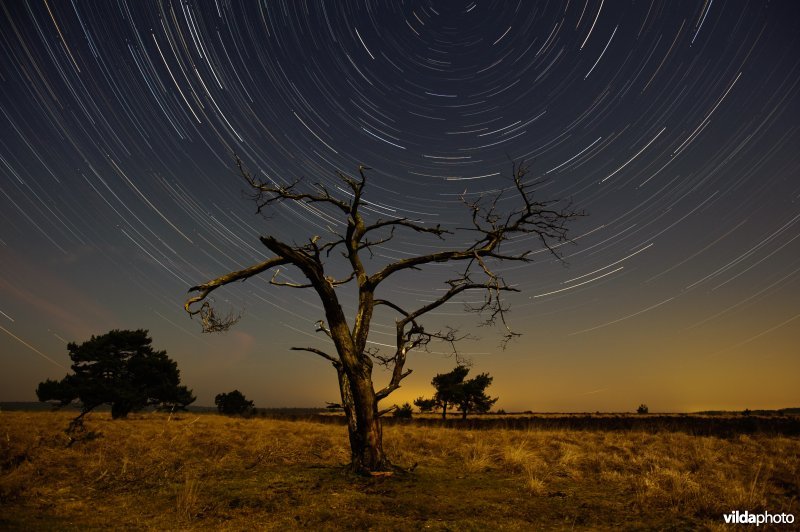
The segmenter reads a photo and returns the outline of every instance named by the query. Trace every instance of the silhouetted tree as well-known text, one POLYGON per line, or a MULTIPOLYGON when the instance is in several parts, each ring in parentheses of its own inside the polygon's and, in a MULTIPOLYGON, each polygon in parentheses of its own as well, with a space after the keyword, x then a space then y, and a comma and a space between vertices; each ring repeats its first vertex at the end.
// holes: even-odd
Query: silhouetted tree
POLYGON ((396 407, 393 412, 393 416, 396 418, 405 419, 411 419, 413 415, 412 405, 407 402, 400 406, 395 405, 396 407))
POLYGON ((68 374, 60 382, 49 379, 39 384, 36 391, 38 399, 43 402, 53 402, 62 407, 78 400, 82 405, 81 417, 103 403, 111 405, 112 419, 123 418, 130 412, 151 406, 184 408, 195 400, 192 391, 181 385, 177 363, 169 358, 164 351, 155 351, 151 346, 152 340, 145 330, 113 330, 103 335, 95 336, 81 344, 71 343, 67 346, 72 363, 73 374, 68 374))
POLYGON ((637 413, 640 414, 647 414, 649 413, 649 409, 647 405, 645 404, 640 404, 638 408, 637 409, 637 413))
POLYGON ((487 413, 499 398, 491 398, 485 393, 485 389, 492 383, 493 378, 487 374, 483 373, 469 380, 465 381, 460 385, 461 393, 456 403, 462 413, 463 419, 466 419, 468 413, 472 412, 477 413, 487 413))
POLYGON ((427 399, 423 397, 420 397, 414 400, 414 405, 417 406, 421 413, 428 413, 433 411, 437 406, 435 399, 427 399))
POLYGON ((364 197, 368 168, 360 165, 357 178, 337 172, 340 183, 286 181, 270 177, 262 179, 251 174, 237 156, 236 161, 239 172, 249 186, 259 214, 284 202, 301 206, 323 217, 327 236, 311 235, 303 245, 268 234, 260 238, 272 257, 241 270, 231 272, 189 289, 199 293, 185 301, 185 309, 192 316, 200 316, 204 332, 226 331, 238 318, 218 316, 207 298, 216 288, 271 271, 271 285, 315 290, 324 310, 324 318, 318 321, 315 328, 333 343, 334 352, 309 346, 292 348, 316 354, 331 363, 337 371, 341 400, 348 423, 352 469, 362 472, 390 471, 391 465, 383 450, 379 402, 389 396, 412 371, 404 368, 409 352, 426 348, 431 341, 440 340, 452 345, 462 337, 454 329, 433 330, 422 327, 421 318, 467 292, 479 291, 484 294, 483 302, 468 309, 483 314, 487 323, 500 322, 505 328, 504 343, 517 334, 506 325, 507 308, 500 295, 517 289, 507 285, 496 266, 504 262, 531 262, 531 243, 536 241, 555 255, 554 244, 567 241, 567 222, 580 215, 568 206, 557 208, 554 202, 533 199, 533 191, 540 183, 527 178, 525 165, 513 165, 510 186, 489 193, 461 196, 468 213, 468 227, 450 229, 405 218, 380 219, 364 197), (400 274, 416 271, 434 263, 449 263, 458 267, 434 299, 413 309, 377 295, 384 283, 400 274), (394 261, 373 255, 374 250, 404 230, 439 238, 444 244, 436 251, 410 254, 394 261), (374 312, 380 306, 396 313, 395 345, 387 355, 369 346, 367 341, 374 312), (349 323, 336 289, 355 283, 356 312, 349 323), (388 383, 376 391, 373 382, 373 363, 383 364, 392 372, 388 383), (300 283, 280 276, 280 267, 292 267, 306 279, 300 283), (343 265, 330 259, 343 256, 343 265))
POLYGON ((491 384, 493 378, 485 373, 481 374, 470 380, 464 380, 469 372, 469 368, 460 364, 448 373, 438 374, 433 378, 431 383, 437 391, 432 399, 419 398, 415 401, 417 405, 421 404, 427 407, 442 409, 442 418, 446 419, 448 405, 456 406, 465 420, 469 412, 485 413, 489 411, 498 398, 491 398, 485 393, 485 389, 491 384))
POLYGON ((254 402, 248 399, 237 389, 231 392, 218 394, 215 398, 215 403, 220 413, 228 415, 247 415, 252 413, 254 409, 254 402))
POLYGON ((464 379, 469 372, 469 367, 460 365, 449 372, 444 374, 438 374, 433 378, 431 383, 436 390, 433 399, 437 407, 442 409, 442 418, 446 419, 448 405, 459 404, 463 399, 464 394, 463 385, 464 379))

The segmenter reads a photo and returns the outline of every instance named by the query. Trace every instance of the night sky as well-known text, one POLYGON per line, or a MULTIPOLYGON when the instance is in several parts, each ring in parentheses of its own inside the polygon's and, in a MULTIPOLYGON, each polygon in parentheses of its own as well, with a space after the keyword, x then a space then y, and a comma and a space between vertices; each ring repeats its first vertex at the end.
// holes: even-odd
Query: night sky
MULTIPOLYGON (((212 404, 214 395, 237 388, 259 406, 320 406, 339 399, 335 372, 330 364, 308 352, 289 352, 291 345, 327 347, 313 326, 324 315, 314 292, 268 286, 269 275, 215 291, 216 307, 244 314, 240 322, 225 335, 206 335, 182 308, 189 287, 269 257, 258 236, 269 233, 302 243, 336 223, 331 212, 285 203, 259 216, 234 165, 234 152, 260 177, 285 184, 300 176, 336 187, 335 171, 354 173, 360 163, 371 167, 366 195, 374 219, 399 216, 456 229, 470 221, 460 196, 473 198, 509 187, 512 161, 526 161, 540 198, 569 200, 588 214, 570 226, 574 243, 559 247, 564 263, 539 250, 534 263, 498 268, 521 293, 510 296, 510 324, 524 335, 500 351, 501 331, 483 327, 455 301, 429 318, 428 325, 452 324, 481 338, 460 345, 476 372, 490 372, 499 409, 545 411, 629 411, 646 402, 652 411, 800 407, 800 5, 796 2, 649 2, 645 1, 457 2, 146 1, 20 0, 0 3, 0 400, 34 400, 38 381, 65 376, 69 363, 65 344, 116 329, 149 329, 156 348, 168 350, 201 404, 212 404)), ((414 372, 388 400, 389 405, 432 394, 431 377, 456 365, 445 345, 409 357, 414 372)), ((377 295, 411 304, 431 300, 450 266, 435 265, 400 277, 377 295)), ((377 251, 374 264, 447 246, 432 236, 402 233, 377 251)), ((376 346, 393 343, 393 315, 378 314, 370 337, 376 346)), ((341 296, 351 313, 355 299, 351 287, 341 287, 341 296)), ((376 387, 385 384, 389 375, 376 369, 376 387)), ((286 279, 301 280, 297 271, 285 270, 286 279)), ((533 238, 513 245, 540 247, 533 238)))

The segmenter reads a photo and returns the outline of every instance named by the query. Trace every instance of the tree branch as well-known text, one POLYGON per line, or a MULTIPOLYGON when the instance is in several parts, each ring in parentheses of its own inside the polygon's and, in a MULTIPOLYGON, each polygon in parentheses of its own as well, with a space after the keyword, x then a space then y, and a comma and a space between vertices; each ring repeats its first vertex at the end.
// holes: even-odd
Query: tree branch
POLYGON ((290 261, 283 257, 274 257, 260 263, 244 269, 228 273, 203 284, 191 287, 188 292, 199 292, 201 293, 185 300, 184 309, 191 316, 200 314, 203 324, 203 332, 216 332, 226 330, 239 319, 229 318, 221 319, 217 317, 208 301, 204 302, 199 309, 193 310, 191 306, 206 299, 209 294, 219 287, 237 281, 243 281, 253 276, 257 275, 270 268, 286 264, 290 261))
POLYGON ((302 284, 287 282, 283 282, 275 281, 280 272, 280 269, 276 269, 272 277, 269 282, 271 285, 278 286, 296 288, 310 288, 314 286, 310 283, 302 284))
POLYGON ((323 351, 319 349, 310 347, 291 347, 290 350, 297 351, 305 351, 313 353, 318 355, 321 357, 326 359, 331 362, 334 366, 338 368, 341 364, 339 360, 329 355, 323 351))
POLYGON ((386 300, 376 300, 374 304, 388 306, 401 314, 403 318, 396 321, 396 350, 394 356, 383 359, 384 364, 388 366, 393 365, 391 378, 387 386, 375 394, 381 400, 400 387, 400 383, 412 370, 403 371, 408 352, 421 347, 426 347, 432 340, 440 340, 449 343, 457 355, 455 343, 468 337, 468 334, 458 338, 455 330, 449 329, 445 332, 428 332, 416 321, 419 317, 439 307, 457 295, 467 290, 476 289, 503 291, 518 291, 514 288, 487 283, 476 283, 466 282, 466 279, 450 280, 451 288, 439 298, 411 312, 406 311, 398 305, 386 300))
POLYGON ((501 261, 530 261, 530 251, 519 253, 509 253, 501 250, 502 244, 516 236, 528 234, 537 236, 545 248, 554 256, 560 260, 560 256, 551 244, 552 241, 561 242, 568 241, 566 223, 584 213, 571 210, 569 203, 563 210, 556 210, 549 207, 556 202, 550 201, 534 201, 532 188, 538 183, 525 183, 524 179, 528 168, 522 163, 512 165, 513 189, 520 200, 521 206, 512 211, 503 219, 497 212, 498 205, 505 191, 501 191, 486 201, 487 196, 482 196, 471 202, 462 199, 471 212, 472 227, 466 230, 479 232, 482 236, 466 249, 443 251, 400 260, 386 266, 371 276, 370 282, 376 286, 394 273, 409 269, 416 269, 423 265, 436 262, 468 261, 488 257, 501 261))
POLYGON ((406 218, 398 218, 400 219, 387 220, 383 221, 379 220, 372 224, 368 225, 365 229, 365 234, 378 229, 389 226, 397 226, 409 228, 420 233, 430 233, 442 239, 444 234, 451 234, 453 232, 442 228, 438 223, 436 227, 427 227, 418 222, 412 221, 406 218))
POLYGON ((238 155, 234 155, 237 167, 241 175, 255 192, 250 196, 257 203, 257 212, 261 212, 264 207, 285 200, 292 200, 304 203, 315 203, 320 202, 332 205, 346 214, 351 213, 351 205, 347 202, 343 201, 332 196, 324 185, 320 183, 314 183, 319 192, 297 192, 296 188, 303 180, 299 179, 288 185, 281 185, 266 182, 253 176, 244 166, 243 162, 238 155))
POLYGON ((388 408, 384 409, 383 409, 378 412, 378 417, 384 416, 384 415, 389 413, 397 409, 399 407, 396 405, 394 405, 388 408))
POLYGON ((405 378, 412 373, 413 370, 409 369, 404 372, 400 373, 398 377, 396 378, 393 377, 388 385, 382 389, 375 393, 377 400, 381 400, 389 395, 398 388, 400 387, 400 382, 405 378))

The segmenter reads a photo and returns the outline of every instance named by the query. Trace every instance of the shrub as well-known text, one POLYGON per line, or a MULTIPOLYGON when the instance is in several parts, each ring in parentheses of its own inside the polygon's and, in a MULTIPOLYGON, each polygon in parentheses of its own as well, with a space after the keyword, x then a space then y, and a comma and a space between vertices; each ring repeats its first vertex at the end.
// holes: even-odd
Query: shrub
POLYGON ((246 416, 252 414, 254 410, 254 405, 253 401, 249 401, 240 391, 236 390, 231 392, 219 394, 215 397, 215 403, 220 413, 228 415, 241 415, 246 416))
POLYGON ((407 402, 401 406, 397 406, 393 412, 393 416, 396 418, 405 419, 412 419, 412 406, 407 402))

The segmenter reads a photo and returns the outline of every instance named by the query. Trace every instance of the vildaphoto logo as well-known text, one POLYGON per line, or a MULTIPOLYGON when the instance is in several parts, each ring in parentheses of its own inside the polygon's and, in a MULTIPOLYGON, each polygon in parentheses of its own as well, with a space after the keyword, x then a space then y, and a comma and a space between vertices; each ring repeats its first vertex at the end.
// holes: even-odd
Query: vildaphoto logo
POLYGON ((726 524, 747 524, 759 526, 763 524, 794 524, 795 518, 793 514, 787 513, 773 514, 768 512, 758 513, 752 513, 747 511, 741 512, 737 510, 723 515, 726 524))

